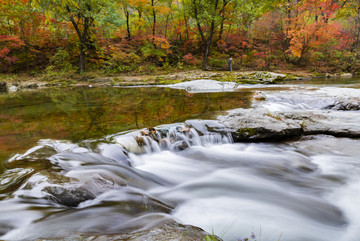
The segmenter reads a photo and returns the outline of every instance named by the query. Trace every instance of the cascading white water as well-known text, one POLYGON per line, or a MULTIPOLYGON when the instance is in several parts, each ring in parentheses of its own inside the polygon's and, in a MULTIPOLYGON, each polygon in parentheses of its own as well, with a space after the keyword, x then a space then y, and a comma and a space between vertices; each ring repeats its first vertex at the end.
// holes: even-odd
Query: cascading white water
MULTIPOLYGON (((213 230, 225 240, 237 240, 254 232, 256 236, 262 240, 278 240, 281 235, 283 240, 347 240, 356 241, 360 234, 359 230, 353 228, 359 224, 359 212, 355 204, 359 201, 359 195, 350 191, 356 191, 358 182, 346 177, 351 174, 345 170, 356 164, 350 172, 360 173, 360 164, 355 156, 350 155, 346 152, 339 154, 331 153, 325 157, 315 151, 299 154, 304 151, 302 145, 321 142, 322 147, 331 149, 335 145, 341 145, 352 140, 321 136, 321 141, 317 138, 285 144, 224 144, 208 146, 193 146, 180 153, 165 151, 138 156, 133 160, 137 168, 154 174, 175 184, 172 188, 155 188, 150 191, 153 195, 177 204, 173 215, 182 222, 199 226, 210 232, 213 230), (334 173, 329 172, 319 163, 326 160, 326 166, 339 165, 334 173)), ((353 141, 353 147, 360 147, 360 141, 353 141)))
MULTIPOLYGON (((360 224, 360 210, 356 205, 360 201, 359 190, 360 182, 355 177, 360 174, 360 163, 359 159, 360 141, 343 138, 336 138, 329 136, 310 136, 299 141, 275 144, 232 144, 231 136, 209 135, 198 136, 192 132, 194 137, 180 136, 187 143, 192 143, 187 149, 179 153, 166 151, 137 156, 132 160, 136 168, 152 173, 175 184, 172 188, 152 188, 151 193, 163 199, 177 204, 173 215, 182 222, 199 226, 210 232, 214 232, 225 240, 239 240, 254 233, 258 240, 331 240, 357 241, 360 236, 360 232, 357 228, 360 224)), ((259 104, 270 110, 323 109, 332 105, 336 100, 333 95, 338 92, 331 87, 309 92, 305 90, 298 93, 291 91, 280 93, 267 92, 268 100, 259 104), (318 101, 310 100, 316 96, 318 101)), ((357 89, 346 93, 358 92, 357 89)), ((344 94, 338 94, 344 99, 344 94)))
POLYGON ((143 136, 140 131, 124 135, 120 135, 111 138, 115 139, 116 143, 133 153, 148 153, 159 152, 163 150, 178 151, 193 146, 207 146, 217 144, 233 143, 233 139, 230 133, 219 133, 207 131, 205 127, 206 123, 204 121, 202 129, 203 133, 199 133, 196 129, 180 123, 176 124, 158 127, 158 132, 155 134, 143 136))

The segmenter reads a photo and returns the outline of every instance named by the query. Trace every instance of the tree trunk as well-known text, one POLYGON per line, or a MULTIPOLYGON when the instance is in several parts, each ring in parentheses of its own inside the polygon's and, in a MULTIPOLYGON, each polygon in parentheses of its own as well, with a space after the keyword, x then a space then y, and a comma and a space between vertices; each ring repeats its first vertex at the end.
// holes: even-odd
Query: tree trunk
POLYGON ((153 27, 152 31, 154 37, 156 33, 156 15, 154 3, 154 0, 151 0, 152 11, 153 15, 153 27))
POLYGON ((185 13, 184 14, 184 20, 186 29, 185 33, 186 31, 186 39, 189 40, 189 32, 188 28, 189 30, 188 25, 188 20, 185 13))
MULTIPOLYGON (((215 30, 215 22, 214 18, 211 22, 211 26, 209 32, 209 36, 206 38, 204 33, 201 27, 200 22, 198 16, 198 11, 195 0, 192 0, 193 5, 194 9, 195 18, 197 23, 197 25, 203 44, 204 57, 203 60, 203 70, 210 70, 210 68, 208 62, 208 57, 210 56, 210 52, 213 39, 213 37, 215 30)), ((218 1, 220 0, 216 0, 214 6, 214 14, 216 14, 216 12, 218 5, 218 1)))
POLYGON ((25 23, 24 19, 21 19, 20 23, 20 27, 21 37, 25 45, 25 60, 27 72, 31 71, 30 70, 29 65, 29 44, 27 40, 27 38, 25 34, 25 23))
POLYGON ((167 14, 166 19, 165 28, 165 32, 164 35, 166 39, 167 37, 167 31, 168 27, 169 17, 170 14, 167 14))
MULTIPOLYGON (((70 20, 77 33, 78 37, 79 37, 80 45, 79 67, 79 71, 80 73, 84 73, 86 68, 86 51, 88 35, 89 28, 91 25, 93 21, 94 20, 90 17, 79 16, 81 17, 83 21, 83 27, 82 32, 80 29, 78 25, 78 24, 73 17, 74 16, 70 16, 70 20)), ((70 14, 71 14, 71 10, 67 5, 67 9, 70 14)))
POLYGON ((219 35, 219 40, 223 39, 222 38, 222 36, 224 29, 224 22, 226 18, 225 15, 225 9, 227 5, 230 1, 228 0, 223 0, 223 4, 222 8, 220 12, 221 18, 220 28, 219 35))
POLYGON ((204 47, 204 51, 203 64, 203 70, 210 70, 209 64, 208 61, 209 63, 208 59, 210 51, 210 45, 206 44, 204 47))
POLYGON ((127 34, 127 39, 130 40, 131 40, 131 35, 129 22, 130 18, 130 13, 126 5, 124 7, 123 5, 125 15, 126 17, 127 34))
POLYGON ((224 22, 225 18, 222 16, 220 27, 219 36, 219 40, 222 40, 222 38, 224 27, 224 22))
POLYGON ((80 50, 79 65, 79 69, 80 73, 84 73, 86 69, 86 42, 81 41, 80 46, 80 50))

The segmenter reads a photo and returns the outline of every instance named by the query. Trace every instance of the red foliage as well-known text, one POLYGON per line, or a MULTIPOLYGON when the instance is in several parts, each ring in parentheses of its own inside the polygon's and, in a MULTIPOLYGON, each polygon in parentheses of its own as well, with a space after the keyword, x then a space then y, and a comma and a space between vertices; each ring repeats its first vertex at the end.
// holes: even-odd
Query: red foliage
POLYGON ((346 50, 344 49, 349 49, 353 43, 354 43, 356 38, 354 37, 352 33, 343 29, 339 31, 341 32, 337 38, 338 43, 334 46, 335 49, 339 51, 346 50))
POLYGON ((200 61, 196 58, 190 53, 189 53, 183 57, 183 61, 187 64, 195 65, 196 64, 200 61))
POLYGON ((233 33, 229 34, 225 40, 219 40, 217 43, 217 47, 222 51, 226 53, 228 53, 235 54, 235 53, 239 54, 243 53, 245 49, 248 45, 248 43, 244 33, 240 31, 241 32, 233 33))
POLYGON ((254 53, 253 56, 254 56, 262 58, 266 58, 268 56, 263 52, 256 52, 258 53, 254 53))
MULTIPOLYGON (((12 56, 11 53, 25 44, 16 36, 0 35, 0 60, 2 64, 2 65, 7 64, 13 64, 16 62, 17 58, 16 56, 12 56)), ((5 66, 0 66, 3 67, 5 66)))

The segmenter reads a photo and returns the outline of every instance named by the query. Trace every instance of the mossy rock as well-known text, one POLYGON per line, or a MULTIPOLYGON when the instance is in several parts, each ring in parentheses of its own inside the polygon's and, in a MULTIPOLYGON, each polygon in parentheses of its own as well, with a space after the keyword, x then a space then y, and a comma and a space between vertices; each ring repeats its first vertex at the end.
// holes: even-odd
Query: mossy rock
POLYGON ((118 240, 137 241, 166 241, 170 240, 183 241, 203 241, 208 239, 216 241, 222 241, 218 236, 212 235, 197 227, 189 225, 183 225, 178 223, 174 221, 169 221, 164 223, 143 231, 125 234, 102 234, 80 233, 71 234, 67 237, 53 238, 42 239, 38 239, 38 241, 51 241, 49 240, 58 241, 77 241, 84 240, 101 241, 105 240, 112 241, 118 240))
POLYGON ((249 137, 254 136, 258 134, 258 131, 256 129, 250 128, 241 128, 237 130, 237 133, 241 135, 239 136, 249 137))

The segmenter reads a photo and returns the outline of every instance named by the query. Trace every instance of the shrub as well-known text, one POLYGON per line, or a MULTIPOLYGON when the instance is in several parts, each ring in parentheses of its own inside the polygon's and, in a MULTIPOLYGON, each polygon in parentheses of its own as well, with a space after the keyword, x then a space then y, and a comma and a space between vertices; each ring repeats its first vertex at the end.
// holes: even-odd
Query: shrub
POLYGON ((191 65, 197 65, 200 61, 196 58, 190 53, 186 54, 183 58, 183 62, 186 64, 191 65))
POLYGON ((71 56, 68 51, 65 50, 61 48, 50 58, 50 66, 52 70, 55 69, 61 71, 68 72, 72 72, 77 70, 77 67, 75 67, 72 65, 71 56))

